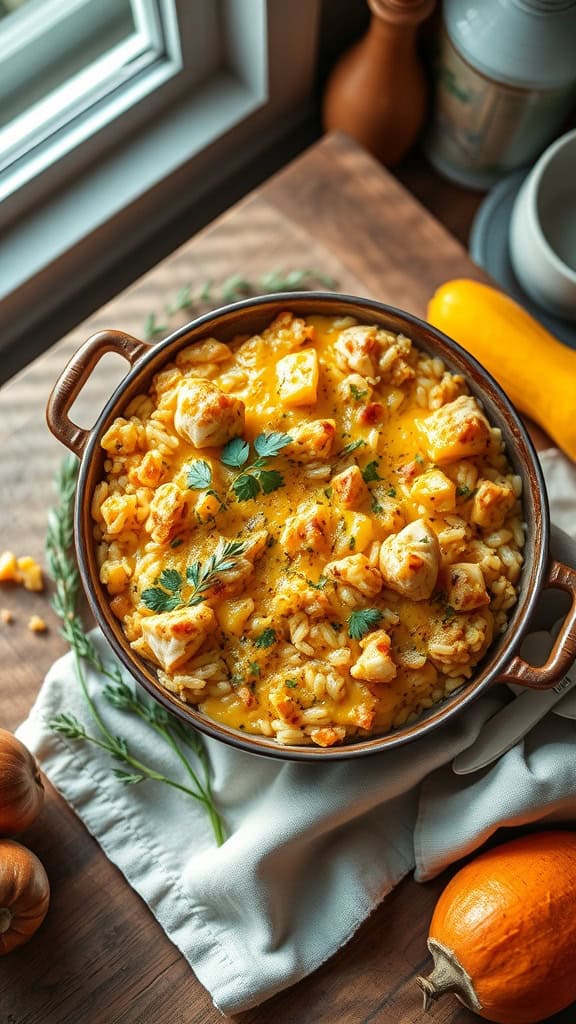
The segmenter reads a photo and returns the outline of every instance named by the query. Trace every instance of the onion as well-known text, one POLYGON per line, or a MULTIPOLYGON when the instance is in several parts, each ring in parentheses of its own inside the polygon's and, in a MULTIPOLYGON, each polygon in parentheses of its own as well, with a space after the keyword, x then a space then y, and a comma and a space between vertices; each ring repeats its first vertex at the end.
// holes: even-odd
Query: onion
POLYGON ((29 751, 16 737, 6 730, 0 729, 0 835, 16 834, 25 830, 33 823, 40 811, 44 798, 44 790, 37 762, 29 751))

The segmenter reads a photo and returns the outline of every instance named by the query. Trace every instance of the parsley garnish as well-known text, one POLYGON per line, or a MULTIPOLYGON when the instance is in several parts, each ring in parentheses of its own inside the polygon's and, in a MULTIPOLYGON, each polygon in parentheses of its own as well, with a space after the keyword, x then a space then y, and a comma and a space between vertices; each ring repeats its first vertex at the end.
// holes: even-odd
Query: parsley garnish
POLYGON ((141 593, 141 599, 145 606, 155 612, 164 612, 171 611, 179 607, 192 607, 205 600, 203 595, 213 585, 215 577, 235 567, 237 560, 245 552, 246 542, 221 540, 213 553, 203 565, 198 561, 187 566, 185 579, 174 569, 164 569, 157 582, 159 586, 146 589, 141 593), (186 599, 183 592, 188 587, 193 588, 186 599))
POLYGON ((396 490, 394 487, 390 487, 387 491, 387 496, 392 497, 392 498, 396 497, 396 490))
POLYGON ((260 666, 257 662, 249 662, 249 668, 250 674, 255 676, 259 676, 261 671, 260 666))
POLYGON ((296 679, 290 678, 285 680, 285 686, 288 688, 292 689, 296 688, 298 684, 297 683, 296 679))
POLYGON ((317 583, 306 577, 306 583, 314 589, 319 590, 324 590, 329 580, 326 577, 320 576, 317 583))
POLYGON ((424 461, 424 460, 421 454, 419 454, 419 453, 415 455, 415 460, 418 464, 422 465, 424 461))
POLYGON ((187 483, 188 488, 195 490, 204 490, 210 487, 212 483, 212 470, 210 464, 204 460, 197 460, 188 468, 187 483))
POLYGON ((220 457, 221 462, 230 467, 238 468, 244 465, 248 458, 249 454, 249 444, 240 437, 235 437, 228 442, 223 448, 220 457))
POLYGON ((249 443, 240 438, 233 439, 224 446, 220 460, 227 466, 236 468, 245 467, 232 483, 230 487, 239 502, 255 498, 260 493, 267 494, 276 490, 284 485, 284 477, 278 470, 266 468, 266 461, 280 453, 293 440, 290 435, 279 432, 261 433, 256 437, 253 444, 257 457, 247 466, 250 448, 249 443))
POLYGON ((352 397, 358 402, 367 396, 368 392, 367 390, 360 390, 355 384, 351 383, 349 386, 352 397))
POLYGON ((382 618, 382 612, 376 608, 367 608, 353 611, 347 619, 348 633, 352 639, 359 640, 364 637, 367 633, 373 631, 379 624, 382 618))
POLYGON ((376 514, 380 514, 384 511, 383 507, 377 500, 375 496, 372 496, 371 507, 371 511, 376 514))
POLYGON ((254 640, 254 645, 258 648, 268 648, 274 644, 277 640, 275 629, 268 627, 254 640))
POLYGON ((369 483, 375 481, 377 481, 381 479, 378 473, 378 469, 379 465, 377 460, 373 460, 366 465, 361 471, 362 477, 365 483, 369 483))

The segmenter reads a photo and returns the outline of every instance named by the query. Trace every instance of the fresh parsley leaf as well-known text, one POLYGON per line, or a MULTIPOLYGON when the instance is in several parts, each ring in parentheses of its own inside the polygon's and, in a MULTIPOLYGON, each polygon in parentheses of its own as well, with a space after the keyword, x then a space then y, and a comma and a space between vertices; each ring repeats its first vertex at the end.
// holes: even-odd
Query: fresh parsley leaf
POLYGON ((474 496, 476 493, 476 489, 472 490, 466 484, 461 486, 457 486, 456 491, 456 495, 467 499, 474 496))
POLYGON ((232 483, 232 489, 238 501, 244 501, 252 499, 260 492, 260 483, 250 474, 246 473, 238 476, 232 483))
POLYGON ((392 497, 396 497, 396 490, 394 487, 390 487, 387 491, 387 496, 392 497))
POLYGON ((353 383, 349 385, 351 396, 358 402, 368 395, 368 390, 361 390, 353 383))
POLYGON ((359 640, 363 638, 367 633, 375 629, 379 624, 382 618, 382 612, 376 608, 366 608, 353 611, 347 619, 348 631, 349 635, 352 639, 359 640))
POLYGON ((277 640, 275 629, 268 627, 254 640, 254 646, 258 648, 268 648, 274 644, 277 640))
POLYGON ((239 437, 234 437, 223 448, 220 457, 220 461, 227 466, 235 468, 239 468, 245 464, 249 456, 249 443, 239 437))
POLYGON ((371 511, 376 514, 379 514, 383 512, 383 507, 377 500, 373 495, 371 503, 371 511))
POLYGON ((210 487, 212 483, 212 470, 210 464, 204 460, 197 460, 188 468, 187 483, 188 488, 195 490, 204 490, 210 487))
POLYGON ((280 472, 274 469, 270 470, 263 469, 259 470, 257 478, 262 490, 264 494, 268 494, 284 485, 284 477, 280 472))
POLYGON ((365 446, 366 442, 362 439, 358 439, 347 444, 339 453, 339 457, 345 456, 351 453, 361 447, 365 446))
POLYGON ((367 483, 380 480, 381 478, 378 473, 379 464, 377 460, 373 460, 364 467, 361 472, 362 477, 365 483, 367 483))
POLYGON ((158 581, 162 587, 174 593, 178 592, 181 589, 183 581, 181 574, 177 571, 173 569, 164 569, 161 574, 158 581))
POLYGON ((262 457, 272 457, 278 455, 282 449, 292 442, 292 438, 289 434, 278 432, 272 432, 259 434, 254 441, 254 447, 258 455, 262 457))
POLYGON ((158 587, 153 587, 143 591, 141 595, 141 599, 145 606, 154 612, 159 613, 174 610, 181 602, 179 594, 170 594, 158 587))
POLYGON ((290 678, 289 678, 285 680, 285 687, 292 689, 296 688, 298 684, 297 683, 296 679, 290 678))

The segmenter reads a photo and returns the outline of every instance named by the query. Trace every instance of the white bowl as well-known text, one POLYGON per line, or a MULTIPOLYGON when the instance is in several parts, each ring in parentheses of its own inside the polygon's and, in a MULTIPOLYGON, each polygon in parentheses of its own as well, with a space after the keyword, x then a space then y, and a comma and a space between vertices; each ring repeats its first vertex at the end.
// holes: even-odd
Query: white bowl
POLYGON ((558 316, 576 321, 576 129, 558 139, 541 156, 520 190, 512 212, 509 241, 511 261, 520 285, 542 307, 558 316))

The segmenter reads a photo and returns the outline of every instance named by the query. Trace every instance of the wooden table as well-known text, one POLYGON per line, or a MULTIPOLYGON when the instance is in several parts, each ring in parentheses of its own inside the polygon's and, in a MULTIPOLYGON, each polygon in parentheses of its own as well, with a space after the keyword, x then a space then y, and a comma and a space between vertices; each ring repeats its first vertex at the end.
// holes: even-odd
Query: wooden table
MULTIPOLYGON (((42 558, 47 509, 53 500, 52 478, 64 452, 45 427, 44 410, 50 389, 68 357, 89 334, 102 327, 116 327, 141 337, 146 316, 153 311, 164 322, 163 306, 187 283, 197 291, 208 278, 220 283, 236 270, 252 279, 269 270, 314 267, 334 276, 342 292, 371 296, 422 316, 434 287, 453 276, 483 277, 459 244, 380 167, 344 137, 334 136, 320 143, 151 271, 49 351, 0 392, 0 547, 42 558)), ((50 913, 35 939, 0 963, 0 1024, 215 1024, 222 1018, 184 960, 146 908, 57 793, 50 788, 40 819, 23 839, 43 860, 52 884, 50 913)), ((425 938, 433 906, 446 878, 424 885, 405 880, 361 928, 351 942, 314 975, 265 1004, 236 1018, 243 1024, 309 1024, 416 1024, 429 1018, 445 1024, 468 1024, 477 1019, 448 997, 425 1019, 414 977, 428 966, 425 938)), ((0 589, 0 605, 13 609, 15 622, 0 627, 0 724, 13 729, 28 712, 49 666, 66 649, 46 597, 6 585, 0 589), (26 629, 29 615, 43 615, 50 625, 47 635, 33 635, 26 629)), ((118 367, 104 360, 83 402, 82 417, 88 425, 118 378, 118 367)), ((553 1019, 558 1022, 574 1022, 573 1009, 553 1019)))

